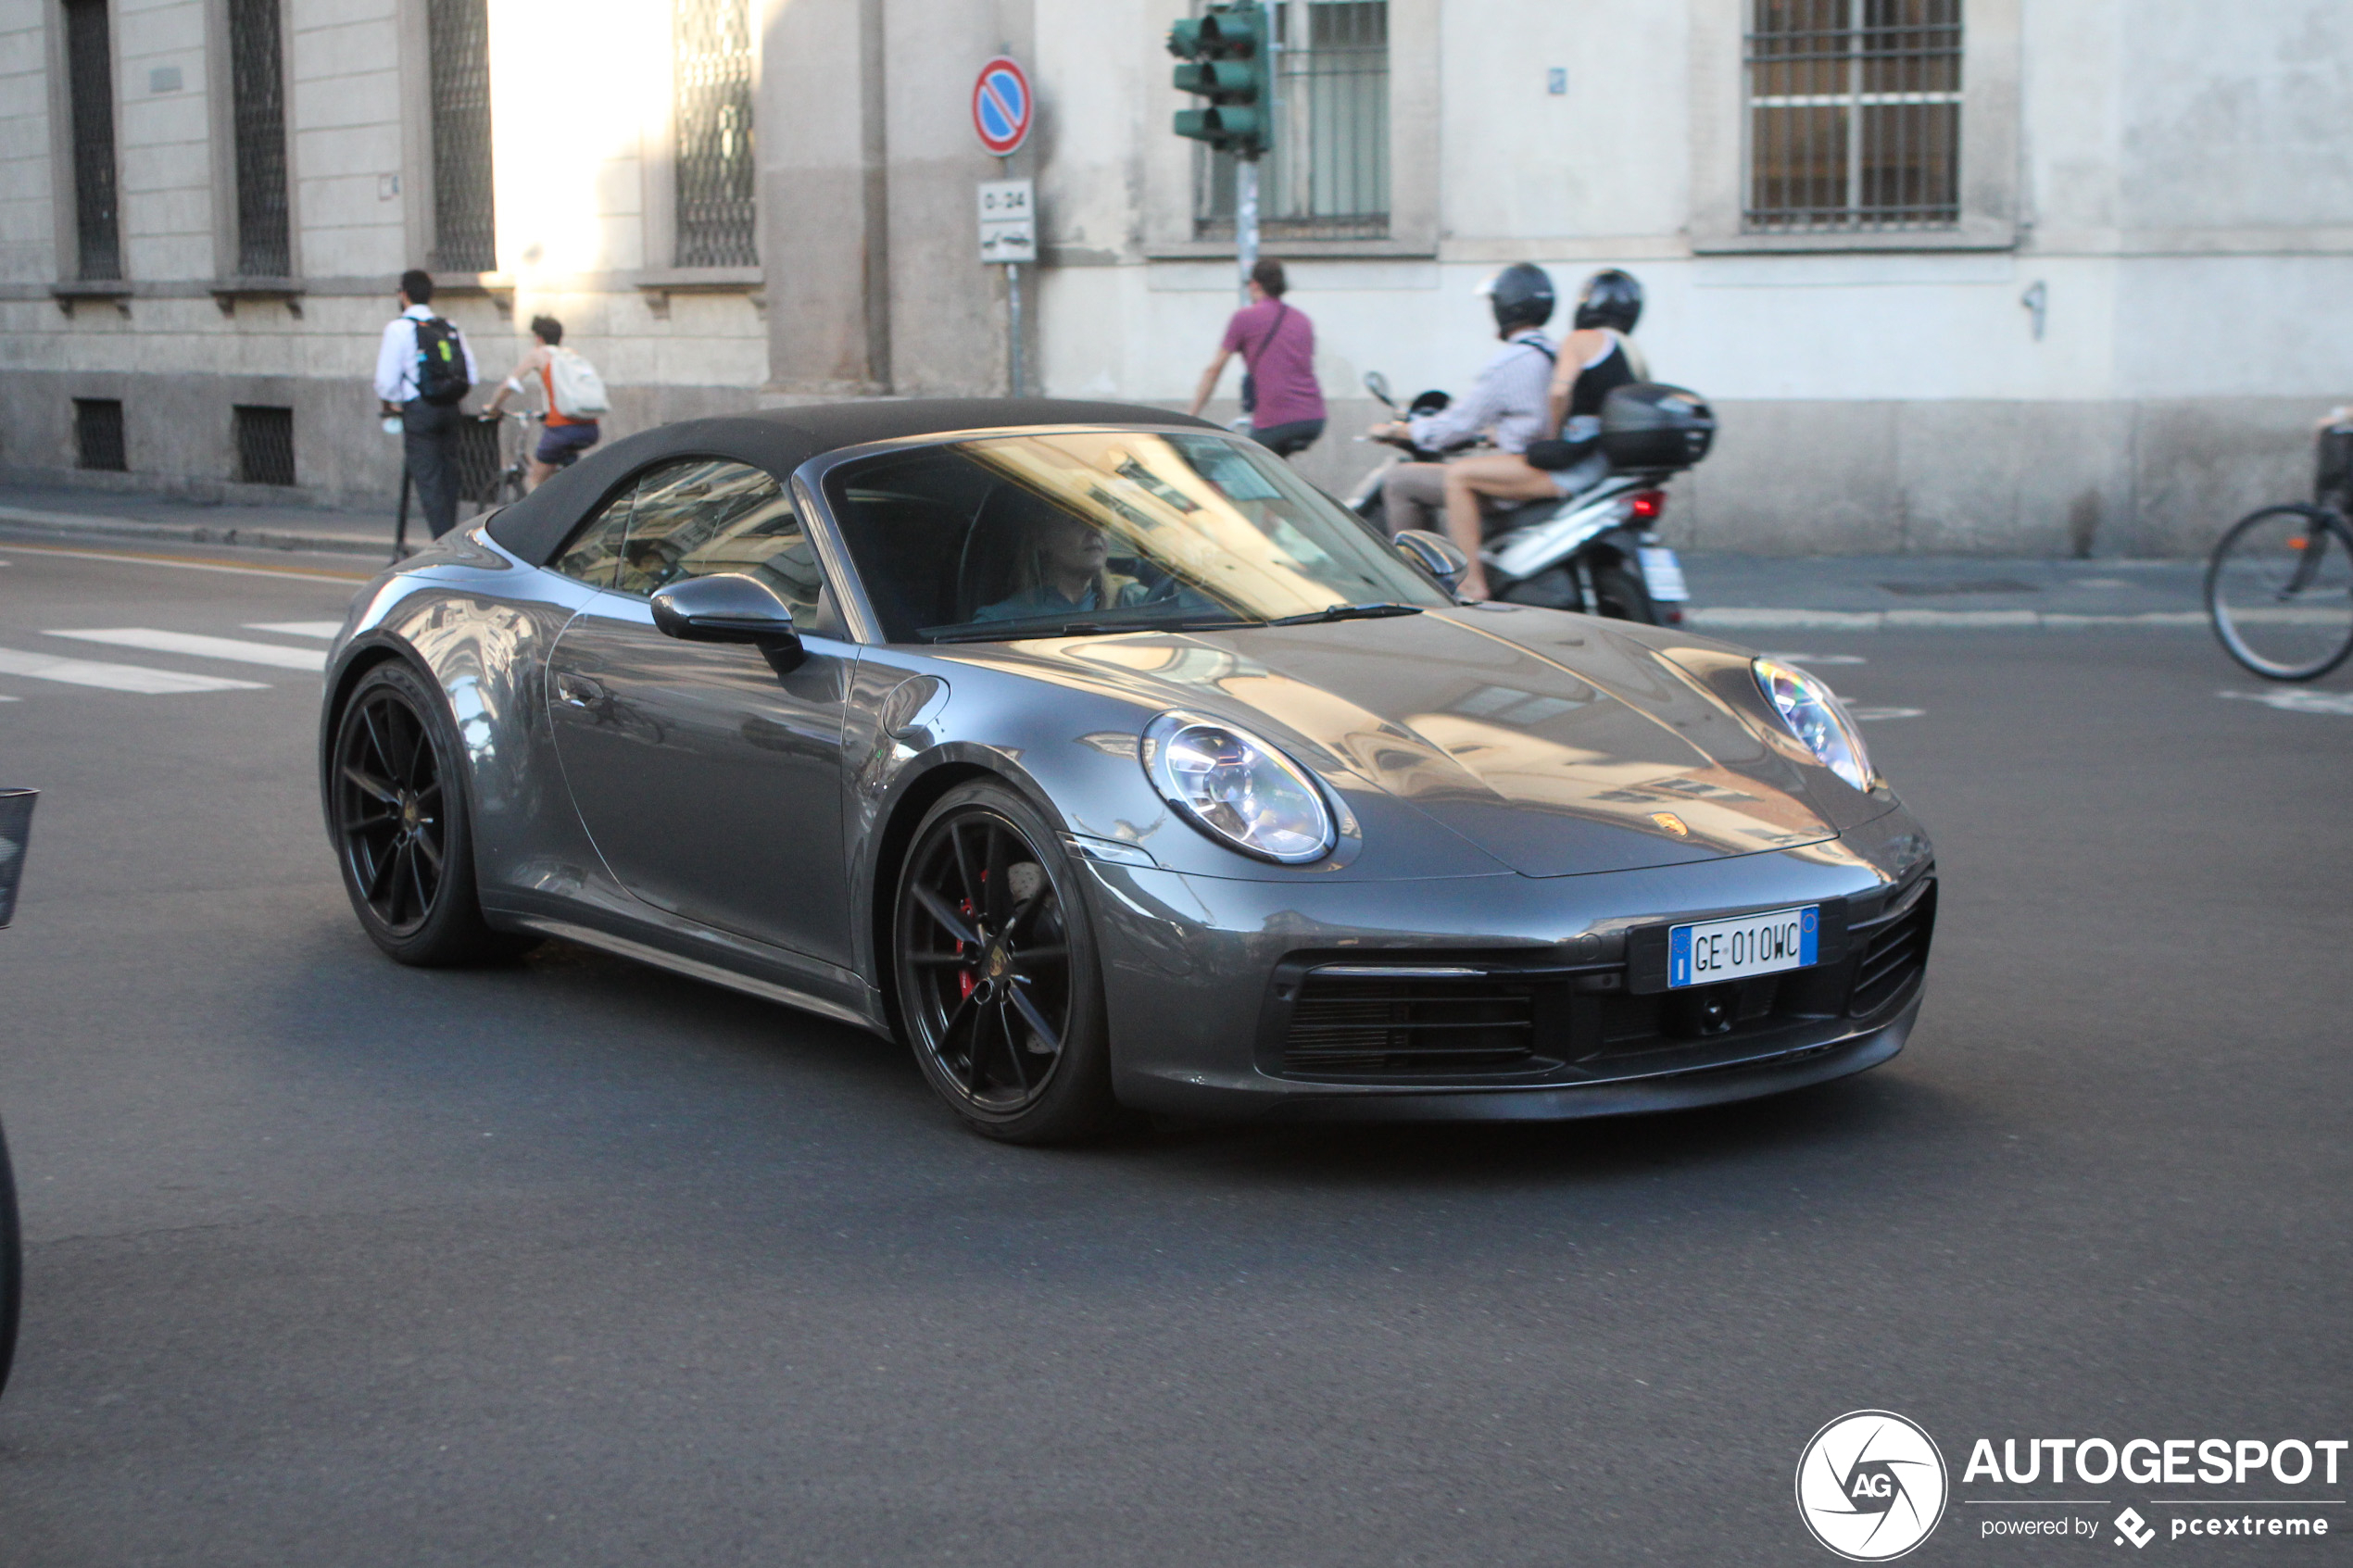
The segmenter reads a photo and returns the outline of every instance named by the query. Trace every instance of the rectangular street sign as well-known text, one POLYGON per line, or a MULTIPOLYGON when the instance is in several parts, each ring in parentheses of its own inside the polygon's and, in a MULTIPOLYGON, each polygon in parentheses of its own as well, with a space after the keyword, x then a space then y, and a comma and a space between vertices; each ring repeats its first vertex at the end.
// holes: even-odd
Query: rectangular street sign
POLYGON ((1037 261, 1034 182, 1028 179, 979 182, 978 189, 980 258, 985 265, 1037 261))

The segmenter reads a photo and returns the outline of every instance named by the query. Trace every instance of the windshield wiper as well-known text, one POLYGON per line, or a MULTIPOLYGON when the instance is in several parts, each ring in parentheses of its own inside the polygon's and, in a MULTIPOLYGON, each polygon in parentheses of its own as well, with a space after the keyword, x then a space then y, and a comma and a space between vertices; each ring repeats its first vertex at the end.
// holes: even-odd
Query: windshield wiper
POLYGON ((1266 623, 1275 626, 1295 625, 1360 619, 1373 619, 1422 613, 1422 608, 1393 602, 1376 602, 1331 606, 1320 610, 1277 618, 1266 623))

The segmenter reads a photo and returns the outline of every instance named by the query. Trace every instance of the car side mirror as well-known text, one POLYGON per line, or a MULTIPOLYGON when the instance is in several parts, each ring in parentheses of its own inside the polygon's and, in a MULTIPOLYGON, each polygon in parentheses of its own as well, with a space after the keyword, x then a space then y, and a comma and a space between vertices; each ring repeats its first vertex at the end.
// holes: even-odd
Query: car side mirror
POLYGON ((797 656, 801 651, 789 607, 771 587, 749 575, 728 573, 689 579, 662 588, 652 596, 651 608, 655 626, 663 633, 685 641, 754 644, 773 653, 786 651, 797 656))
POLYGON ((1453 593, 1469 567, 1469 558, 1450 537, 1429 530, 1403 530, 1394 535, 1392 543, 1398 553, 1439 581, 1449 593, 1453 593))
POLYGON ((1390 386, 1384 374, 1378 370, 1368 370, 1363 376, 1363 385, 1376 399, 1393 409, 1395 406, 1390 386))

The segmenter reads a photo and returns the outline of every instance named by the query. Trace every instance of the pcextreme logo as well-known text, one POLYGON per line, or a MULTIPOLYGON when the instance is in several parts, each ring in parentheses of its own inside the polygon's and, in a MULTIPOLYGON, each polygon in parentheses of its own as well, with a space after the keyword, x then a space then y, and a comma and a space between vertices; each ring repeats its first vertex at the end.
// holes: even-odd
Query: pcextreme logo
POLYGON ((1803 1449, 1796 1474, 1796 1499, 1802 1519, 1820 1544, 1838 1556, 1856 1562, 1877 1562, 1902 1557, 1925 1540, 1944 1515, 1949 1480, 1942 1455, 1925 1429, 1902 1415, 1870 1409, 1842 1415, 1819 1429, 1803 1449))

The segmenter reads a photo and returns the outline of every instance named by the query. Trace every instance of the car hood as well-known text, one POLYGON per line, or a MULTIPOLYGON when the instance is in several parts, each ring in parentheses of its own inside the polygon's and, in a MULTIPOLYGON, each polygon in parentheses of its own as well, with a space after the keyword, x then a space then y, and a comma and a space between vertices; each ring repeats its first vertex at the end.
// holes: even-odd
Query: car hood
POLYGON ((1818 843, 1834 836, 1803 770, 1671 660, 1604 622, 1546 610, 1461 610, 1305 626, 1030 643, 1026 649, 1160 707, 1190 709, 1244 723, 1290 750, 1339 789, 1370 786, 1398 797, 1524 875, 1545 876, 1677 864, 1818 843))

